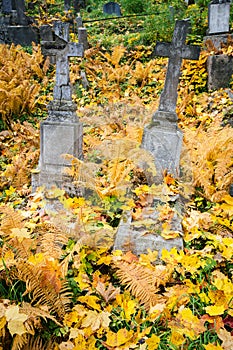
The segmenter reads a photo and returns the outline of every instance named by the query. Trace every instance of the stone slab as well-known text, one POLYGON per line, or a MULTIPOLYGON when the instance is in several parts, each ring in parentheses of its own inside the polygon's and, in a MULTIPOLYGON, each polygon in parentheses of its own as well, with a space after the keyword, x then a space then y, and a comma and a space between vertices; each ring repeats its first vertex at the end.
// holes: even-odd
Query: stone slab
POLYGON ((32 42, 36 43, 37 45, 39 42, 39 32, 38 28, 30 26, 9 26, 7 29, 7 34, 9 43, 14 43, 15 45, 30 46, 31 46, 32 42))
POLYGON ((145 254, 148 252, 148 249, 158 252, 158 261, 161 256, 162 250, 165 249, 169 251, 175 246, 178 250, 183 250, 182 228, 181 223, 181 219, 175 215, 172 225, 171 224, 171 229, 177 232, 180 232, 180 236, 170 239, 166 239, 161 236, 162 229, 161 228, 161 224, 158 220, 159 212, 154 208, 151 215, 147 216, 146 215, 146 219, 152 219, 152 223, 149 229, 144 224, 137 221, 133 221, 131 212, 127 212, 123 213, 116 235, 113 250, 121 250, 124 252, 130 251, 136 255, 145 254))
POLYGON ((178 128, 175 123, 171 123, 171 127, 169 129, 169 124, 167 121, 164 127, 158 126, 153 124, 145 127, 143 135, 142 143, 141 147, 152 153, 155 161, 155 165, 157 174, 153 180, 153 182, 157 183, 161 183, 163 179, 163 175, 165 170, 172 174, 176 177, 179 176, 179 167, 183 136, 182 132, 178 128))
POLYGON ((44 187, 47 189, 51 189, 57 188, 62 189, 70 196, 80 197, 81 196, 83 197, 85 192, 83 188, 75 186, 73 182, 72 183, 72 178, 64 174, 62 174, 54 172, 47 172, 42 170, 38 170, 37 173, 33 173, 32 176, 31 181, 32 193, 36 191, 36 189, 40 187, 44 187))
POLYGON ((233 71, 233 56, 230 56, 222 54, 223 55, 217 55, 209 56, 207 60, 208 83, 208 90, 217 90, 221 88, 228 88, 232 79, 233 71))
POLYGON ((213 4, 215 3, 210 3, 208 7, 208 29, 207 34, 214 34, 225 33, 229 32, 230 11, 230 4, 229 2, 225 2, 223 3, 219 3, 213 4))
POLYGON ((70 163, 65 160, 62 156, 64 154, 70 154, 78 158, 82 158, 82 124, 77 121, 76 123, 68 122, 56 122, 47 120, 41 123, 41 146, 40 165, 41 169, 45 172, 62 173, 65 167, 70 163))

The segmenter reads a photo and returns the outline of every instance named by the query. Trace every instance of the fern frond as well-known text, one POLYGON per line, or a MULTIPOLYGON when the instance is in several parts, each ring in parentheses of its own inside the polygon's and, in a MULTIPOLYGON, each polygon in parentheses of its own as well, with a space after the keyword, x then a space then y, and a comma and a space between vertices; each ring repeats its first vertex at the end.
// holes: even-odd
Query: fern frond
POLYGON ((42 338, 38 336, 31 335, 27 333, 21 336, 17 335, 14 337, 12 345, 11 350, 55 350, 57 347, 55 343, 51 340, 47 342, 43 342, 42 338))
POLYGON ((40 265, 36 266, 24 261, 19 261, 17 265, 17 271, 12 271, 12 277, 20 280, 26 282, 26 290, 25 294, 29 295, 31 300, 31 304, 36 307, 47 306, 49 311, 54 314, 58 315, 59 319, 63 319, 65 313, 69 310, 69 306, 71 301, 71 295, 66 282, 59 281, 61 285, 59 288, 59 292, 57 292, 57 282, 53 280, 48 279, 40 265))
POLYGON ((37 232, 38 251, 40 251, 46 256, 51 257, 57 259, 59 259, 63 253, 62 247, 67 244, 68 240, 68 236, 64 233, 57 227, 51 224, 47 223, 43 223, 39 228, 37 232))
MULTIPOLYGON (((24 323, 26 323, 31 320, 34 319, 34 320, 39 317, 45 320, 49 319, 56 323, 57 325, 61 326, 61 322, 60 324, 55 317, 54 317, 47 311, 46 310, 39 307, 35 307, 30 304, 31 303, 23 302, 20 308, 21 312, 29 316, 28 320, 24 323)), ((25 327, 31 329, 32 329, 32 327, 25 324, 25 327)))
POLYGON ((24 217, 18 212, 16 211, 12 208, 6 205, 2 205, 4 206, 0 206, 0 214, 4 214, 1 219, 1 222, 0 229, 6 236, 6 237, 11 234, 11 230, 14 228, 18 228, 20 229, 24 227, 25 227, 24 217))
POLYGON ((233 181, 233 160, 232 156, 233 152, 233 129, 230 127, 221 127, 216 120, 206 131, 205 125, 200 125, 198 129, 194 130, 187 130, 185 133, 185 141, 191 157, 193 174, 194 186, 202 187, 204 191, 204 195, 211 201, 221 201, 222 197, 226 194, 229 186, 233 181))
POLYGON ((67 174, 73 177, 75 181, 79 184, 80 183, 85 183, 86 186, 92 189, 94 188, 93 184, 95 176, 96 173, 99 168, 100 167, 96 164, 91 162, 85 162, 70 155, 64 155, 65 159, 71 161, 71 168, 67 168, 66 171, 67 174))
POLYGON ((126 287, 139 301, 147 310, 152 306, 158 303, 161 298, 156 294, 158 291, 157 285, 158 286, 155 276, 155 270, 144 267, 146 266, 139 265, 133 262, 129 263, 122 261, 118 262, 113 263, 117 269, 116 274, 122 284, 126 286, 126 287))

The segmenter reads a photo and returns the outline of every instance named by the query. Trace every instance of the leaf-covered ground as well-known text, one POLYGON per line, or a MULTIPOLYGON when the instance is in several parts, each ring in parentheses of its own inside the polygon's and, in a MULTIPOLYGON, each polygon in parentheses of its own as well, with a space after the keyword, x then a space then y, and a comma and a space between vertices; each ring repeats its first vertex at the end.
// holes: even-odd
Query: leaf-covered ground
MULTIPOLYGON (((146 158, 154 172, 150 156, 139 149, 144 126, 150 119, 157 107, 165 76, 167 59, 151 58, 151 49, 141 46, 129 51, 121 46, 116 46, 110 52, 101 47, 90 48, 86 53, 84 61, 73 61, 71 65, 71 78, 74 88, 73 96, 78 105, 78 114, 84 126, 84 162, 71 158, 72 166, 69 170, 76 185, 86 187, 91 194, 87 197, 70 197, 59 188, 47 191, 42 188, 32 195, 30 188, 30 178, 38 162, 39 148, 38 120, 45 114, 45 105, 51 97, 53 73, 42 61, 37 47, 33 55, 38 63, 35 73, 27 76, 31 82, 40 80, 40 97, 31 105, 30 118, 34 117, 35 127, 27 122, 17 122, 17 118, 29 115, 27 110, 11 111, 6 119, 11 128, 0 132, 0 219, 1 248, 0 277, 1 302, 0 307, 0 344, 2 349, 138 349, 142 350, 167 349, 229 350, 233 348, 233 285, 232 278, 233 260, 233 228, 232 224, 233 204, 232 190, 233 178, 233 142, 232 115, 233 111, 232 92, 230 88, 212 92, 206 92, 207 75, 205 65, 208 53, 203 51, 199 62, 183 62, 177 110, 180 127, 184 133, 184 147, 181 160, 182 175, 178 180, 169 174, 164 174, 164 183, 158 186, 148 184, 147 177, 141 166, 141 160, 146 158), (129 252, 112 251, 113 241, 123 210, 132 210, 135 222, 142 220, 143 210, 151 204, 153 197, 159 195, 165 204, 161 209, 160 217, 164 230, 161 234, 168 238, 176 234, 169 229, 168 224, 171 216, 176 208, 171 207, 170 198, 178 194, 182 197, 181 209, 184 234, 184 251, 163 251, 160 262, 155 264, 157 253, 151 251, 138 257, 129 252), (53 212, 54 202, 57 212, 53 212)), ((1 86, 5 86, 6 76, 2 72, 0 78, 1 86)), ((31 70, 28 65, 22 65, 23 69, 31 70)), ((23 58, 29 62, 31 54, 23 58)), ((24 98, 18 93, 17 101, 24 98)), ((6 66, 1 63, 1 73, 6 66)), ((16 56, 17 48, 12 48, 16 56)), ((144 220, 145 225, 152 225, 144 220)))

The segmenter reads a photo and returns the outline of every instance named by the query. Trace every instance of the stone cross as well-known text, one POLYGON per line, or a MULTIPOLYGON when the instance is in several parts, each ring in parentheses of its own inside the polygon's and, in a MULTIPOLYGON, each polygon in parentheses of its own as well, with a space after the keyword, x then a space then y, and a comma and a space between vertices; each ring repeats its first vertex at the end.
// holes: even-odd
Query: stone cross
MULTIPOLYGON (((44 186, 49 189, 54 185, 65 190, 72 195, 77 195, 75 185, 74 187, 69 176, 64 175, 64 171, 67 166, 70 166, 70 162, 63 158, 63 154, 69 154, 77 158, 82 158, 82 141, 83 137, 82 124, 80 123, 76 113, 77 106, 72 100, 72 94, 69 73, 69 57, 82 57, 84 53, 82 44, 74 43, 69 42, 69 23, 56 22, 54 26, 55 39, 49 41, 41 41, 42 53, 56 58, 56 80, 54 88, 54 99, 48 104, 48 118, 40 124, 40 159, 38 169, 38 174, 34 174, 32 178, 32 187, 33 191, 40 186, 44 186)), ((52 35, 46 26, 42 29, 43 35, 47 35, 52 39, 52 35)))
POLYGON ((174 31, 172 41, 171 43, 165 43, 161 42, 157 43, 155 49, 154 54, 158 56, 169 57, 169 59, 165 82, 163 90, 160 97, 159 107, 158 110, 166 112, 176 116, 177 93, 180 75, 180 70, 183 59, 198 60, 200 52, 200 48, 198 46, 188 45, 185 44, 186 38, 189 30, 190 24, 188 20, 182 20, 176 22, 174 31))
POLYGON ((42 41, 42 50, 44 55, 51 56, 56 56, 56 80, 54 88, 54 92, 53 96, 55 101, 72 101, 72 92, 70 83, 69 70, 69 57, 83 57, 83 48, 82 44, 77 43, 73 42, 69 42, 69 23, 56 22, 54 25, 55 41, 42 41))
POLYGON ((199 58, 200 50, 199 46, 186 45, 185 43, 190 24, 189 20, 182 20, 176 22, 172 40, 172 43, 157 43, 155 50, 155 55, 169 58, 168 66, 165 81, 164 88, 161 94, 158 109, 153 115, 151 124, 144 129, 142 144, 142 147, 148 150, 153 154, 157 171, 157 175, 153 182, 161 182, 163 178, 163 174, 165 170, 174 175, 175 176, 179 175, 179 165, 182 142, 182 134, 177 125, 176 103, 178 94, 177 93, 179 81, 181 65, 183 59, 193 59, 197 60, 199 58))

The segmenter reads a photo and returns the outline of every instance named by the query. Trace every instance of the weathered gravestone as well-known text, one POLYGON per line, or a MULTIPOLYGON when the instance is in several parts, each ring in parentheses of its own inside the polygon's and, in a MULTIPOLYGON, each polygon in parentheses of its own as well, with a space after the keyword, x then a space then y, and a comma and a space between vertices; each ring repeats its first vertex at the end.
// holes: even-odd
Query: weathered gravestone
POLYGON ((213 90, 217 90, 221 88, 228 88, 233 74, 233 56, 228 55, 224 54, 220 54, 222 55, 212 55, 208 57, 207 62, 208 81, 207 83, 208 89, 209 91, 213 90))
POLYGON ((25 15, 25 11, 26 13, 25 0, 2 0, 2 15, 0 19, 0 32, 1 41, 5 43, 10 43, 19 44, 25 46, 29 46, 33 42, 38 43, 39 41, 38 28, 32 26, 32 19, 25 15))
MULTIPOLYGON (((208 7, 208 27, 207 36, 204 37, 204 42, 206 47, 210 46, 214 46, 215 49, 219 50, 223 45, 228 46, 228 41, 232 43, 233 37, 229 32, 230 10, 230 1, 212 1, 208 7)), ((207 60, 208 83, 208 90, 215 90, 221 88, 229 87, 233 72, 233 57, 226 55, 223 54, 219 55, 213 55, 209 56, 207 60)))
POLYGON ((73 5, 74 12, 77 13, 82 9, 80 8, 85 8, 86 6, 86 1, 84 0, 72 0, 74 1, 68 0, 64 0, 64 7, 65 11, 69 11, 70 10, 72 5, 73 5))
POLYGON ((69 23, 55 22, 54 27, 55 37, 53 41, 49 41, 41 42, 42 48, 42 52, 48 56, 56 56, 56 79, 53 94, 53 99, 48 106, 48 116, 47 120, 41 123, 40 132, 41 137, 40 154, 40 160, 38 170, 38 174, 33 175, 32 182, 32 186, 33 192, 39 186, 46 186, 48 189, 54 185, 65 190, 70 193, 75 194, 75 188, 73 187, 69 177, 64 175, 64 169, 70 164, 61 156, 65 154, 70 154, 80 159, 82 158, 82 124, 80 123, 76 114, 76 105, 72 100, 72 90, 69 75, 69 57, 82 57, 84 53, 82 44, 73 42, 69 42, 69 23))
POLYGON ((208 6, 208 35, 215 34, 228 33, 229 31, 230 10, 230 1, 211 1, 209 5, 208 6))
MULTIPOLYGON (((190 24, 188 20, 176 21, 172 42, 170 43, 157 43, 155 50, 156 55, 165 57, 169 57, 169 60, 163 92, 160 97, 159 107, 153 116, 151 124, 145 128, 143 136, 142 147, 153 154, 157 171, 157 176, 152 180, 159 184, 163 182, 163 171, 167 171, 175 176, 179 175, 179 164, 182 141, 182 134, 177 125, 177 116, 176 112, 177 94, 182 59, 199 59, 200 48, 196 46, 189 46, 185 44, 186 38, 190 24)), ((152 206, 144 208, 139 221, 132 219, 131 213, 126 213, 121 221, 115 238, 114 249, 131 250, 136 254, 146 253, 148 248, 158 251, 160 257, 163 248, 169 250, 173 247, 179 249, 183 249, 182 230, 180 215, 176 208, 178 196, 168 196, 166 200, 162 197, 154 198, 152 206), (160 214, 162 209, 170 213, 164 221, 160 214), (172 239, 165 239, 162 236, 170 231, 172 239)))
POLYGON ((107 14, 116 14, 117 16, 121 16, 121 9, 119 4, 115 2, 109 2, 103 5, 103 12, 107 14))
POLYGON ((10 0, 2 0, 2 12, 3 14, 7 14, 9 15, 11 13, 12 9, 12 1, 10 0))
POLYGON ((180 75, 180 70, 183 59, 199 60, 200 48, 197 46, 185 44, 186 39, 190 26, 189 20, 176 21, 176 23, 171 43, 157 43, 155 50, 155 55, 169 58, 165 82, 160 98, 158 110, 154 113, 151 124, 145 128, 142 143, 142 147, 148 150, 153 154, 157 171, 157 175, 154 180, 158 183, 162 181, 164 171, 167 171, 175 176, 179 176, 179 168, 180 154, 182 143, 182 134, 177 125, 176 103, 178 94, 177 93, 180 75))

